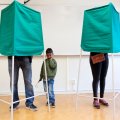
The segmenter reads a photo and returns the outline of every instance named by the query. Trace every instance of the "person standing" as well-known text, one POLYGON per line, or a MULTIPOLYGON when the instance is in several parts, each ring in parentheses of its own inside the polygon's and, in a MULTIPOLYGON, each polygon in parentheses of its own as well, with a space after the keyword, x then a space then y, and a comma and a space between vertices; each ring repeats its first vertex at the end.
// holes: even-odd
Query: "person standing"
MULTIPOLYGON (((31 66, 32 60, 32 56, 15 56, 14 59, 14 78, 13 93, 13 102, 17 102, 13 104, 13 108, 14 110, 18 108, 19 102, 18 87, 19 70, 21 68, 23 75, 25 87, 25 92, 26 98, 29 98, 30 99, 26 99, 26 104, 25 102, 26 108, 27 108, 31 110, 36 111, 37 109, 37 107, 33 104, 34 98, 34 93, 32 83, 32 70, 31 66), (28 97, 33 97, 31 98, 28 97)), ((11 88, 12 74, 12 56, 8 56, 8 69, 10 77, 10 86, 11 88)))
POLYGON ((105 81, 108 69, 109 62, 108 55, 107 53, 101 53, 91 52, 90 55, 90 63, 93 79, 92 85, 93 91, 93 95, 94 99, 93 102, 93 106, 98 109, 100 109, 100 103, 105 106, 109 106, 108 102, 107 102, 103 99, 104 97, 105 85, 105 81), (98 85, 100 81, 100 99, 96 98, 98 97, 98 85))
MULTIPOLYGON (((48 88, 49 100, 50 105, 54 108, 55 106, 55 101, 54 86, 54 80, 57 70, 57 63, 55 59, 53 57, 53 50, 50 48, 49 47, 46 51, 46 55, 47 59, 45 60, 46 64, 47 79, 48 88)), ((39 81, 41 81, 43 78, 43 81, 44 91, 47 92, 46 79, 44 65, 44 61, 41 68, 40 77, 39 81)), ((45 104, 48 105, 48 102, 45 104)))

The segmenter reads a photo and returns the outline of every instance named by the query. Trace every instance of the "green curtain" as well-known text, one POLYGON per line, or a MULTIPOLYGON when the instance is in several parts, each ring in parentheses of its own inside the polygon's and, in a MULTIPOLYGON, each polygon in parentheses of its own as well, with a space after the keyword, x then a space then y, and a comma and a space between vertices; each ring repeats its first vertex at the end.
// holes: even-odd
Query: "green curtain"
POLYGON ((109 4, 105 6, 95 8, 87 10, 84 11, 84 16, 83 27, 82 34, 81 47, 84 51, 93 52, 110 53, 115 53, 120 52, 120 21, 119 14, 115 9, 112 3, 109 4))
POLYGON ((41 14, 38 12, 32 9, 27 7, 20 3, 16 1, 15 1, 9 5, 9 6, 2 10, 1 15, 0 34, 0 53, 7 56, 28 56, 39 55, 43 52, 44 48, 43 38, 42 27, 41 18, 41 14))

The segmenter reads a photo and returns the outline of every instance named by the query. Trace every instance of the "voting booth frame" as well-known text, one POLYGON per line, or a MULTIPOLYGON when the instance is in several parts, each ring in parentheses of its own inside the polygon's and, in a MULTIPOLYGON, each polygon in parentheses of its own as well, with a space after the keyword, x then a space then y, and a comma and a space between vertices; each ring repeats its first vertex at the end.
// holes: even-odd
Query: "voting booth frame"
MULTIPOLYGON (((11 101, 10 103, 2 99, 0 99, 0 101, 7 104, 11 106, 11 111, 10 120, 14 120, 13 104, 20 101, 25 101, 25 100, 30 98, 37 97, 40 95, 41 95, 41 93, 37 95, 35 95, 31 97, 22 99, 18 101, 13 102, 13 94, 12 94, 14 89, 13 84, 14 86, 14 55, 12 58, 12 80, 11 95, 11 101)), ((112 63, 112 91, 113 97, 110 99, 108 98, 104 98, 110 101, 113 101, 113 104, 112 109, 113 113, 112 120, 115 120, 115 108, 116 110, 115 105, 115 101, 116 99, 120 94, 119 92, 115 94, 115 86, 114 71, 114 57, 113 53, 111 53, 112 61, 111 65, 112 63)), ((79 97, 78 99, 79 96, 88 98, 92 98, 94 99, 95 97, 90 96, 86 95, 81 95, 79 89, 79 85, 81 78, 80 80, 81 70, 82 52, 82 49, 80 53, 79 64, 78 77, 77 84, 76 99, 76 110, 78 106, 78 101, 79 97)), ((44 51, 43 56, 44 61, 45 67, 44 65, 45 69, 46 83, 47 88, 47 92, 44 92, 47 94, 47 98, 48 102, 49 103, 49 98, 48 90, 47 75, 46 68, 45 57, 45 53, 44 51)), ((48 112, 50 112, 50 104, 49 104, 48 105, 48 112)), ((96 98, 101 99, 103 98, 97 97, 96 98)))
MULTIPOLYGON (((109 98, 104 98, 110 101, 113 101, 112 112, 113 110, 112 120, 116 120, 115 117, 115 113, 116 107, 115 106, 116 102, 115 101, 116 99, 120 94, 119 92, 115 93, 115 85, 114 70, 114 57, 113 53, 111 53, 112 63, 111 61, 112 67, 112 93, 113 95, 111 99, 109 98)), ((79 96, 88 98, 92 98, 95 99, 93 98, 104 99, 99 97, 94 97, 87 95, 81 95, 79 89, 79 85, 81 78, 80 79, 81 75, 81 66, 82 56, 82 52, 83 52, 81 48, 80 52, 79 65, 78 75, 77 84, 76 100, 76 110, 78 106, 78 101, 79 97, 78 99, 79 96)))
MULTIPOLYGON (((21 101, 25 101, 26 100, 35 97, 33 98, 40 96, 41 94, 41 93, 37 95, 34 95, 34 96, 22 99, 18 100, 20 101, 14 101, 13 103, 13 98, 14 84, 14 56, 12 56, 12 76, 11 89, 11 102, 5 101, 7 100, 0 99, 0 101, 7 104, 11 106, 11 111, 10 109, 11 114, 10 112, 11 116, 10 114, 10 120, 14 120, 14 115, 13 104, 21 101)), ((43 53, 44 64, 45 66, 44 65, 45 69, 44 67, 45 71, 46 83, 47 88, 47 92, 43 92, 47 95, 48 107, 48 112, 50 112, 50 108, 49 99, 48 88, 47 75, 46 68, 45 55, 45 50, 43 53)), ((36 86, 38 84, 37 82, 36 86)))
MULTIPOLYGON (((8 6, 1 11, 1 15, 0 34, 0 52, 2 55, 9 56, 13 56, 12 59, 12 80, 11 85, 12 83, 11 90, 11 101, 10 103, 4 100, 0 99, 0 101, 5 103, 11 106, 11 111, 10 119, 13 120, 14 118, 13 109, 13 105, 14 103, 35 97, 39 96, 40 94, 39 95, 35 95, 31 97, 19 100, 19 101, 15 101, 13 102, 14 81, 14 56, 32 56, 44 54, 45 73, 46 79, 47 92, 45 92, 47 95, 48 103, 49 103, 48 87, 47 82, 47 76, 45 59, 45 55, 43 38, 42 27, 41 16, 40 12, 39 12, 28 7, 18 2, 16 1, 18 0, 13 0, 13 2, 8 6), (9 23, 7 18, 10 18, 9 23), (9 33, 7 36, 6 33, 9 33), (19 31, 16 30, 19 29, 19 31), (8 42, 3 42, 6 41, 8 42), (34 21, 33 19, 34 17, 34 21)), ((50 105, 48 104, 48 111, 50 111, 50 105)))

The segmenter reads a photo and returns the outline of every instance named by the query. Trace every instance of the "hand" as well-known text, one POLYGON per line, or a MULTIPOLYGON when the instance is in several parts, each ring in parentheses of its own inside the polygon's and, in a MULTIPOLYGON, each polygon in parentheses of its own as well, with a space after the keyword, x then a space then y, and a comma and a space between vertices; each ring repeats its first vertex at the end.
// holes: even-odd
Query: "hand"
POLYGON ((38 83, 43 80, 41 78, 40 80, 39 78, 38 83))

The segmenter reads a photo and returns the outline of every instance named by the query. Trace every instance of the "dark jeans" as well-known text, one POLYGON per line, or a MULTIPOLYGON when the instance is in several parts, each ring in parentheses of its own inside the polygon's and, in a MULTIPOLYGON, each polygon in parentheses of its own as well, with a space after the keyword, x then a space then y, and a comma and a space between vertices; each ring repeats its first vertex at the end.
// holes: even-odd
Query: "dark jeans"
MULTIPOLYGON (((48 86, 49 100, 50 103, 55 103, 55 99, 54 90, 54 80, 52 79, 48 79, 47 84, 48 82, 48 86)), ((44 91, 47 92, 47 89, 46 82, 47 81, 43 80, 44 91)))
POLYGON ((108 54, 104 54, 105 58, 105 61, 99 63, 93 64, 91 58, 90 59, 90 64, 92 72, 93 77, 93 81, 92 85, 93 89, 93 96, 95 97, 99 96, 97 95, 98 91, 98 85, 100 80, 100 97, 103 98, 104 96, 105 85, 105 81, 107 73, 109 62, 108 58, 108 54))
MULTIPOLYGON (((19 71, 20 67, 22 69, 24 80, 25 88, 25 92, 26 98, 34 96, 33 88, 31 79, 32 77, 31 63, 30 62, 28 57, 25 57, 22 61, 15 59, 14 64, 14 86, 13 90, 14 88, 13 95, 13 100, 14 102, 19 100, 18 91, 18 85, 19 71)), ((10 82, 12 78, 11 79, 12 75, 12 59, 8 59, 8 63, 10 78, 10 82)), ((34 98, 31 98, 26 100, 26 105, 30 105, 33 104, 34 98)), ((18 102, 13 105, 17 105, 20 103, 18 102)), ((10 83, 10 88, 11 86, 11 81, 10 83)))

